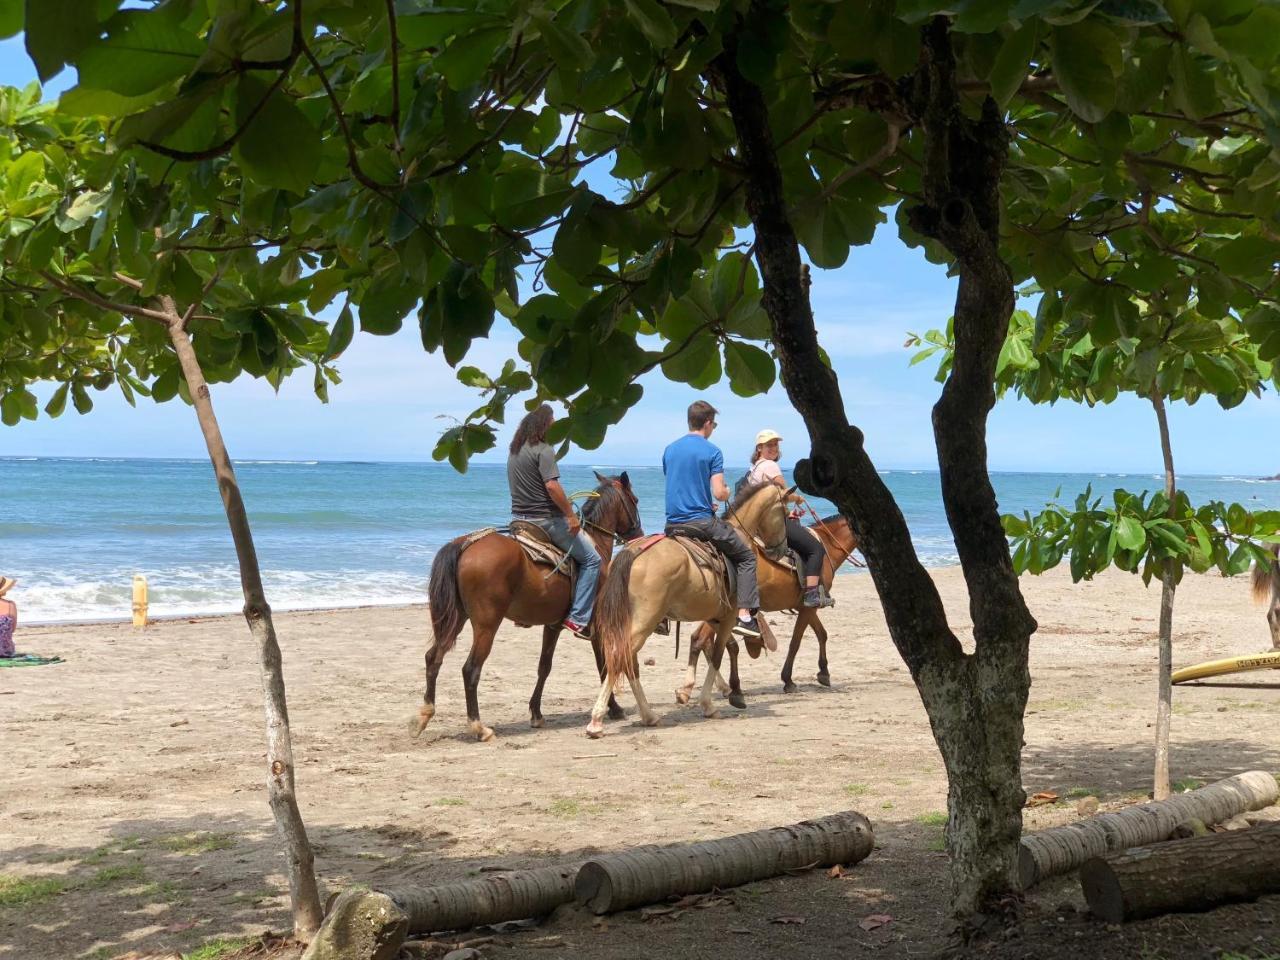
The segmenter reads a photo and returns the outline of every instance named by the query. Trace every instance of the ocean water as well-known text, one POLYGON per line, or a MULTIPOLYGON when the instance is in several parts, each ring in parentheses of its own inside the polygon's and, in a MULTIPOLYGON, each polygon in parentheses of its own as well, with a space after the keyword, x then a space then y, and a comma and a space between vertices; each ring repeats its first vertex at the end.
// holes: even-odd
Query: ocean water
MULTIPOLYGON (((242 606, 235 558, 210 464, 194 460, 134 460, 0 457, 0 573, 22 581, 13 594, 25 623, 128 618, 133 574, 148 577, 152 616, 236 611, 242 606)), ((236 468, 252 523, 270 604, 277 610, 423 602, 431 559, 439 547, 457 534, 507 520, 508 500, 504 465, 476 464, 464 476, 441 464, 239 461, 236 468)), ((934 471, 887 470, 883 472, 907 519, 917 549, 927 566, 944 566, 957 562, 934 471)), ((1038 510, 1059 489, 1068 498, 1091 483, 1096 491, 1158 489, 1163 481, 1154 475, 1005 473, 992 476, 1004 511, 1038 510)), ((1194 499, 1238 501, 1256 509, 1280 507, 1280 483, 1226 476, 1183 478, 1180 483, 1194 499)), ((659 466, 628 467, 646 531, 662 529, 663 479, 659 466)), ((595 487, 592 467, 565 465, 562 479, 570 492, 595 487)), ((745 468, 729 468, 731 483, 745 468)), ((818 504, 819 513, 831 512, 830 504, 818 504)))

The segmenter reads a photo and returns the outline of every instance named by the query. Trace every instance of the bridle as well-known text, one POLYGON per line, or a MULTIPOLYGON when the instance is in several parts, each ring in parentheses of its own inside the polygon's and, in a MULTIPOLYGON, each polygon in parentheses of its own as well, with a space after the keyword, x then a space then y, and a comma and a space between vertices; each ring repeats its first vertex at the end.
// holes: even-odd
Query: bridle
MULTIPOLYGON (((750 534, 746 525, 739 516, 737 511, 729 500, 726 504, 726 513, 735 521, 742 531, 750 536, 751 540, 755 542, 765 554, 771 558, 785 556, 787 540, 784 523, 783 533, 779 541, 773 544, 766 544, 762 538, 754 534, 750 534)), ((782 500, 778 506, 785 511, 785 494, 782 500)))
MULTIPOLYGON (((608 481, 618 492, 621 500, 625 505, 628 525, 627 533, 642 532, 638 508, 619 480, 608 481)), ((595 530, 611 538, 616 546, 624 546, 629 542, 628 538, 617 530, 611 530, 587 518, 581 506, 578 511, 580 523, 585 527, 595 530)), ((591 499, 598 499, 601 495, 599 491, 593 491, 586 496, 591 499)))

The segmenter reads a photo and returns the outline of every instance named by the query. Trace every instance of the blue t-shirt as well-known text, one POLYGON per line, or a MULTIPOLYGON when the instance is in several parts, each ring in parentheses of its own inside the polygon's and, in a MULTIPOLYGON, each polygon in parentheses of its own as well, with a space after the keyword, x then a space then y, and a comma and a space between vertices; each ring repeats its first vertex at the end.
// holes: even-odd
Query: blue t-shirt
POLYGON ((701 435, 691 433, 668 445, 663 454, 663 467, 666 478, 665 494, 667 522, 672 524, 713 517, 713 503, 710 488, 710 477, 723 473, 723 455, 717 447, 701 435))

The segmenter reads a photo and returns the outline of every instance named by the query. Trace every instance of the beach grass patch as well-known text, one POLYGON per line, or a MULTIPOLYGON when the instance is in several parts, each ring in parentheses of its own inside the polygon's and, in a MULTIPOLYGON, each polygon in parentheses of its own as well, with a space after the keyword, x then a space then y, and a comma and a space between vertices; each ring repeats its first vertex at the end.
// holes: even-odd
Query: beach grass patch
POLYGON ((463 806, 467 805, 467 801, 463 798, 457 797, 441 797, 432 802, 434 806, 463 806))
POLYGON ((721 790, 731 790, 735 789, 735 784, 731 781, 719 778, 712 778, 709 782, 709 786, 714 789, 721 790))
POLYGON ((169 880, 149 882, 138 890, 138 895, 144 899, 153 902, 162 902, 172 904, 181 904, 189 902, 189 898, 186 892, 179 884, 169 880))
POLYGON ((890 810, 894 808, 894 803, 891 801, 884 801, 881 805, 881 810, 890 810))
POLYGON ((1097 789, 1088 787, 1073 787, 1067 790, 1066 795, 1067 799, 1080 799, 1089 796, 1093 796, 1097 797, 1101 793, 1097 789))
POLYGON ((79 861, 84 865, 92 865, 100 863, 115 855, 133 852, 147 845, 149 841, 146 837, 136 835, 123 837, 98 847, 79 861))
POLYGON ((34 904, 53 898, 63 892, 66 887, 66 879, 59 877, 19 877, 7 875, 0 875, 0 907, 23 906, 34 904))
POLYGON ((931 811, 919 815, 914 819, 918 824, 929 826, 945 826, 948 819, 948 814, 944 811, 931 811))
POLYGON ((944 836, 940 835, 930 840, 926 845, 926 849, 932 852, 946 852, 946 841, 944 836))
POLYGON ((1204 781, 1194 778, 1184 778, 1173 782, 1171 788, 1173 792, 1187 792, 1204 786, 1204 781))
POLYGON ((868 785, 859 783, 852 783, 844 785, 843 790, 846 795, 850 797, 858 797, 863 796, 869 792, 870 788, 868 785))
POLYGON ((167 851, 187 855, 204 854, 233 847, 236 841, 236 834, 230 833, 196 832, 197 833, 178 834, 162 837, 156 841, 158 846, 167 851))
POLYGON ((572 819, 585 815, 598 815, 606 809, 606 804, 595 802, 585 802, 572 797, 561 797, 552 801, 548 808, 548 812, 553 816, 564 819, 572 819))
POLYGON ((106 867, 96 871, 92 877, 87 881, 87 886, 91 888, 100 889, 127 883, 140 883, 146 880, 145 866, 140 862, 134 862, 125 865, 106 867))
POLYGON ((242 950, 254 942, 256 938, 243 937, 235 938, 219 937, 204 944, 194 950, 182 955, 183 960, 222 960, 242 950))

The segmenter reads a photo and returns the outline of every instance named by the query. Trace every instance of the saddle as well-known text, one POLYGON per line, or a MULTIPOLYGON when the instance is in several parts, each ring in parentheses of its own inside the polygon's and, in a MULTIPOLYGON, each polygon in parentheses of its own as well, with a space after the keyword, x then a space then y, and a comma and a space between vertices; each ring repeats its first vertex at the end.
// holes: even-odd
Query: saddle
POLYGON ((569 579, 572 588, 576 579, 577 564, 567 557, 566 552, 554 544, 544 530, 536 524, 527 521, 513 520, 507 527, 486 527, 467 534, 463 546, 463 550, 489 534, 505 536, 517 543, 534 564, 551 567, 543 579, 548 578, 557 573, 569 579))

